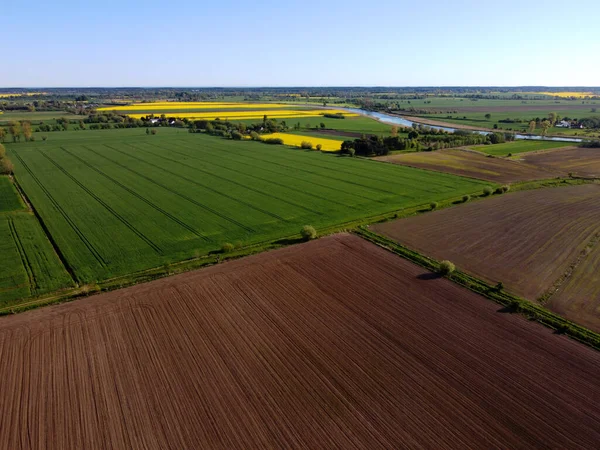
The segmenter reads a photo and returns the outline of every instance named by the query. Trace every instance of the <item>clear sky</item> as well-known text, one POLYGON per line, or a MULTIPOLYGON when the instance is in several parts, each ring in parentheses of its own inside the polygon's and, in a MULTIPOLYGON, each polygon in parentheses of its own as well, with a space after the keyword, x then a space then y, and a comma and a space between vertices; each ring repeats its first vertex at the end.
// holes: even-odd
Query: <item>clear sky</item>
POLYGON ((440 86, 495 85, 600 86, 600 0, 558 1, 490 0, 370 1, 361 0, 249 1, 216 0, 190 2, 107 0, 101 2, 29 0, 25 3, 12 1, 2 6, 0 14, 3 58, 0 68, 0 87, 135 86, 440 86))

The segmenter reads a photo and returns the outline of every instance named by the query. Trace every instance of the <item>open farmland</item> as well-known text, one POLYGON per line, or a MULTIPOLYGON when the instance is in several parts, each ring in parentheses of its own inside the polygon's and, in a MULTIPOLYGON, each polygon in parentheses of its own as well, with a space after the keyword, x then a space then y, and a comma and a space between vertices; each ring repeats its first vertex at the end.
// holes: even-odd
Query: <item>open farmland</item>
POLYGON ((406 446, 428 448, 473 448, 520 447, 592 448, 600 440, 599 353, 519 317, 497 312, 498 306, 442 278, 426 279, 421 268, 354 236, 340 235, 236 261, 76 302, 0 318, 0 372, 4 394, 0 398, 0 423, 4 429, 1 449, 134 448, 398 448, 406 446))
MULTIPOLYGON (((343 158, 316 152, 307 152, 255 142, 226 140, 196 133, 160 133, 156 136, 146 135, 143 129, 138 129, 137 134, 118 130, 98 132, 102 138, 26 143, 8 146, 20 183, 44 222, 71 270, 80 282, 96 281, 127 274, 219 250, 224 242, 247 245, 294 235, 306 224, 321 228, 482 190, 482 182, 459 177, 352 158, 343 158)), ((87 136, 86 131, 74 135, 87 136)))
POLYGON ((522 153, 559 148, 566 147, 572 147, 573 143, 546 141, 524 140, 519 140, 501 144, 477 146, 471 148, 474 150, 481 151, 481 152, 495 156, 506 156, 510 154, 516 155, 522 153))
MULTIPOLYGON (((532 300, 539 298, 561 278, 578 258, 595 234, 600 232, 600 184, 518 192, 438 211, 415 217, 373 226, 374 231, 379 232, 411 248, 440 260, 448 259, 455 263, 457 267, 493 283, 501 281, 508 290, 532 300)), ((585 285, 595 283, 592 277, 578 283, 581 289, 573 294, 583 298, 586 294, 585 285)), ((565 311, 566 318, 578 317, 565 311)), ((590 320, 599 320, 596 311, 590 320)))
POLYGON ((565 173, 571 173, 576 176, 591 177, 600 177, 600 149, 594 148, 565 148, 560 150, 524 155, 524 162, 549 170, 559 170, 565 173))
POLYGON ((539 168, 531 165, 499 158, 490 158, 473 151, 449 149, 430 152, 419 152, 390 155, 376 158, 376 159, 396 164, 438 171, 476 178, 498 183, 507 183, 556 177, 559 173, 550 169, 539 168))

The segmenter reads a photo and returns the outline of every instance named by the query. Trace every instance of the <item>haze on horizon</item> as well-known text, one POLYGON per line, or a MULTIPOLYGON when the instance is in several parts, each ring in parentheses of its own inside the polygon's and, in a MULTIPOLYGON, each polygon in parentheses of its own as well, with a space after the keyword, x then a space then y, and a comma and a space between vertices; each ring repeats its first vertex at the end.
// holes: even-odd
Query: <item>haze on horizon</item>
POLYGON ((419 5, 406 1, 360 2, 356 1, 304 2, 297 4, 261 1, 252 3, 231 0, 209 5, 189 4, 174 6, 153 0, 144 2, 118 2, 111 0, 98 4, 86 4, 69 0, 50 3, 33 0, 27 6, 35 15, 25 14, 21 6, 13 2, 3 8, 3 36, 13 52, 4 56, 7 63, 0 72, 0 87, 22 87, 219 86, 226 87, 283 86, 600 86, 600 62, 597 57, 600 30, 591 19, 600 15, 600 1, 585 0, 572 4, 551 0, 543 4, 511 0, 490 4, 469 0, 458 4, 435 0, 419 5))

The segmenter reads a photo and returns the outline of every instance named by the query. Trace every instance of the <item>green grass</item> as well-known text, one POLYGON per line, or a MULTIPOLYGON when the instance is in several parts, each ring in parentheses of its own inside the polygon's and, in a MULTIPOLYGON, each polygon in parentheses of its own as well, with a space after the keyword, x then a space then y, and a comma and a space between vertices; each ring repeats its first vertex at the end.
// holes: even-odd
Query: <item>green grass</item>
POLYGON ((2 260, 2 269, 0 273, 0 306, 5 306, 16 300, 24 297, 35 296, 73 285, 73 281, 65 269, 36 218, 32 213, 25 212, 10 214, 0 214, 0 253, 2 260))
POLYGON ((476 146, 471 148, 493 156, 505 156, 512 153, 513 155, 521 153, 558 148, 574 145, 570 143, 547 141, 535 141, 520 140, 501 144, 476 146))
POLYGON ((24 208, 24 205, 19 196, 12 182, 9 177, 5 176, 0 176, 0 213, 10 211, 14 211, 19 210, 24 208))
POLYGON ((367 217, 480 191, 486 183, 450 175, 360 159, 290 149, 282 146, 269 146, 261 143, 231 141, 200 134, 162 130, 155 136, 146 136, 142 129, 136 134, 123 130, 100 131, 103 137, 84 140, 68 138, 69 134, 86 136, 88 132, 66 132, 63 140, 8 145, 19 182, 42 219, 78 281, 86 283, 123 275, 217 251, 225 241, 249 245, 297 234, 303 225, 310 224, 319 229, 367 217))

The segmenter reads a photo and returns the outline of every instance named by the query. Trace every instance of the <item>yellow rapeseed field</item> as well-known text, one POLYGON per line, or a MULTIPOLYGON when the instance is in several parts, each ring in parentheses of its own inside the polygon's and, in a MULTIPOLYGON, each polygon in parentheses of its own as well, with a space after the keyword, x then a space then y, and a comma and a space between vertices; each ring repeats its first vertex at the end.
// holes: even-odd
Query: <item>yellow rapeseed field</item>
MULTIPOLYGON (((351 117, 358 116, 358 114, 345 112, 340 110, 325 110, 319 109, 317 110, 274 110, 252 111, 237 111, 215 112, 198 112, 170 113, 166 115, 175 117, 202 120, 214 120, 218 118, 222 120, 239 120, 262 119, 266 114, 268 118, 275 119, 293 118, 316 117, 321 116, 326 113, 335 114, 342 114, 347 117, 351 117)), ((128 114, 129 117, 138 119, 149 115, 149 112, 144 113, 128 114)))
POLYGON ((339 151, 341 147, 342 141, 318 137, 297 135, 285 133, 275 133, 271 134, 260 136, 264 139, 271 138, 279 138, 283 140, 284 144, 292 146, 296 146, 300 147, 303 141, 310 142, 313 146, 314 150, 319 143, 322 147, 322 151, 339 151))
POLYGON ((531 94, 554 96, 562 98, 584 98, 584 97, 597 95, 590 92, 532 92, 531 94))
POLYGON ((0 98, 5 98, 17 96, 29 96, 42 95, 46 93, 42 92, 30 92, 28 93, 0 93, 0 98))
POLYGON ((277 103, 250 103, 228 102, 154 102, 150 103, 138 103, 122 106, 113 106, 98 108, 99 111, 148 111, 171 110, 183 110, 190 109, 194 110, 209 109, 245 109, 268 108, 282 108, 289 107, 289 104, 277 103))

